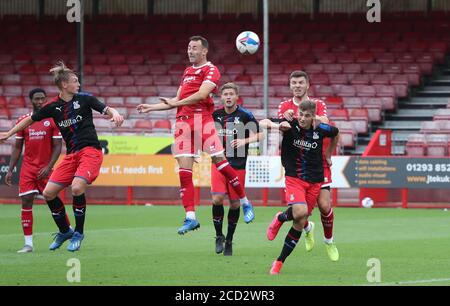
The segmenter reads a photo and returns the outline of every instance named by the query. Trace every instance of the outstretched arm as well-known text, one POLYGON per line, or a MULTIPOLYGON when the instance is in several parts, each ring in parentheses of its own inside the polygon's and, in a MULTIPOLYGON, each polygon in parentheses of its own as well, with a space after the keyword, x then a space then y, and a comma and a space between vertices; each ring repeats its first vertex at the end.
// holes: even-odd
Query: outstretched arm
POLYGON ((23 130, 35 122, 30 118, 32 117, 27 117, 21 121, 16 125, 9 131, 6 133, 1 133, 0 136, 0 144, 4 143, 7 140, 13 135, 23 130))
POLYGON ((259 124, 260 128, 265 129, 275 129, 285 132, 283 131, 288 131, 290 128, 291 130, 291 126, 288 122, 284 121, 279 124, 273 122, 269 119, 264 119, 259 122, 259 124))
POLYGON ((198 91, 190 96, 185 98, 181 100, 178 100, 178 94, 177 96, 177 100, 164 98, 159 98, 162 100, 168 105, 172 107, 176 107, 196 104, 201 101, 207 98, 210 94, 216 87, 217 86, 213 83, 209 82, 204 82, 198 91))
POLYGON ((159 111, 168 110, 174 108, 174 106, 169 105, 175 103, 180 100, 179 99, 181 88, 180 86, 177 91, 177 93, 176 97, 171 99, 163 97, 160 97, 161 103, 153 104, 142 104, 138 105, 136 109, 140 113, 148 113, 154 111, 159 111), (166 103, 166 101, 170 101, 170 104, 166 103))

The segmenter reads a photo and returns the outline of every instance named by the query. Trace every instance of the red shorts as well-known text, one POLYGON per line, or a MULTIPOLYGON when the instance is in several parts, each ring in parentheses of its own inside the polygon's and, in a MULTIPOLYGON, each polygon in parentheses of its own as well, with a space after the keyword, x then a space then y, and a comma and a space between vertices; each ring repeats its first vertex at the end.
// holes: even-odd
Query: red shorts
POLYGON ((49 182, 55 183, 66 187, 72 184, 73 178, 78 177, 84 179, 89 185, 98 177, 103 159, 103 154, 101 150, 91 147, 85 147, 79 151, 71 154, 66 155, 62 161, 54 171, 49 180, 49 182))
MULTIPOLYGON (((41 169, 35 168, 29 165, 23 164, 19 180, 19 197, 31 194, 42 194, 49 179, 47 178, 40 180, 37 179, 38 174, 41 169)), ((50 175, 52 174, 50 171, 50 175)))
POLYGON ((182 116, 177 118, 175 126, 175 141, 172 150, 175 157, 185 156, 189 156, 193 157, 198 156, 198 152, 202 151, 207 153, 211 156, 216 156, 222 154, 224 151, 222 144, 216 132, 214 120, 211 115, 196 114, 193 116, 182 116))
POLYGON ((297 204, 306 204, 308 208, 308 215, 311 215, 312 211, 316 205, 317 201, 320 191, 322 183, 310 183, 300 179, 292 177, 286 176, 285 180, 286 188, 286 201, 288 205, 297 204))
MULTIPOLYGON (((212 164, 211 167, 211 194, 228 194, 229 200, 233 201, 240 199, 238 195, 234 190, 227 180, 225 176, 220 173, 217 169, 216 165, 212 164)), ((245 181, 246 169, 234 169, 237 173, 240 182, 243 188, 245 188, 245 181)))
POLYGON ((321 188, 327 187, 331 186, 332 180, 331 167, 327 166, 323 168, 324 172, 324 181, 321 186, 321 188))

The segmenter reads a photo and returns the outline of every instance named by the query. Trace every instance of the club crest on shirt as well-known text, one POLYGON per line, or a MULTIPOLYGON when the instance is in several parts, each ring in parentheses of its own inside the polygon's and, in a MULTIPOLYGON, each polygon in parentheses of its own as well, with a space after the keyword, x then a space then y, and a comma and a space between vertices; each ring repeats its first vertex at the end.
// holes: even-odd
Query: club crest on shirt
POLYGON ((313 132, 313 139, 319 139, 320 137, 318 133, 317 132, 313 132))
POLYGON ((73 104, 74 109, 79 109, 80 107, 79 102, 78 101, 74 101, 73 104))
POLYGON ((294 201, 295 199, 295 198, 294 194, 291 194, 290 197, 290 201, 294 201))
POLYGON ((240 123, 239 118, 240 117, 235 117, 234 120, 234 124, 239 124, 240 123))
POLYGON ((50 122, 49 121, 45 121, 44 124, 45 127, 49 127, 50 126, 50 122))

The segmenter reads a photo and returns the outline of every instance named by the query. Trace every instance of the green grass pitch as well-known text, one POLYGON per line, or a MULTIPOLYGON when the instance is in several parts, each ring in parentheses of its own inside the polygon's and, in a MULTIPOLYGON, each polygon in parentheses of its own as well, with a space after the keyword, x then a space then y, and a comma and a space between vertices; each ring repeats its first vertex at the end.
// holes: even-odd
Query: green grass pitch
MULTIPOLYGON (((253 285, 369 285, 366 276, 370 268, 367 263, 370 258, 378 258, 381 264, 381 284, 393 284, 450 285, 450 212, 439 210, 365 209, 335 208, 335 240, 340 252, 340 262, 331 262, 327 257, 322 240, 322 228, 317 209, 311 219, 316 222, 316 246, 309 254, 305 251, 303 238, 286 262, 280 275, 272 276, 268 274, 271 263, 279 254, 289 225, 284 225, 275 241, 267 241, 265 231, 278 207, 255 207, 256 219, 252 224, 245 224, 241 217, 234 239, 234 255, 230 257, 214 254, 214 229, 212 224, 210 207, 202 206, 198 208, 197 215, 201 225, 201 229, 179 237, 175 230, 182 224, 184 212, 182 207, 144 206, 88 206, 84 241, 79 252, 71 253, 66 250, 67 243, 54 253, 48 250, 52 233, 56 229, 47 207, 40 205, 34 207, 34 237, 35 253, 16 254, 16 250, 23 246, 23 238, 20 223, 20 207, 16 205, 0 205, 0 285, 74 285, 66 280, 66 275, 70 268, 66 265, 69 258, 78 258, 81 264, 81 285, 240 285, 244 286, 253 285)), ((72 209, 68 205, 67 210, 72 221, 72 209)))

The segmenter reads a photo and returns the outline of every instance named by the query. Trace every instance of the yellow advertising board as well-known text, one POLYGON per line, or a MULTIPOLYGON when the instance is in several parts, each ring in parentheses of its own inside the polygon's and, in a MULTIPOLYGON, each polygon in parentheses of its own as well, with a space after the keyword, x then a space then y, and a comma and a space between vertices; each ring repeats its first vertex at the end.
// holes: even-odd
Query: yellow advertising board
MULTIPOLYGON (((168 187, 172 186, 179 187, 178 165, 175 159, 172 155, 105 155, 99 176, 93 185, 100 186, 164 186, 168 187)), ((194 185, 198 187, 206 187, 210 186, 210 171, 211 163, 210 159, 207 155, 203 155, 194 165, 194 185)))

